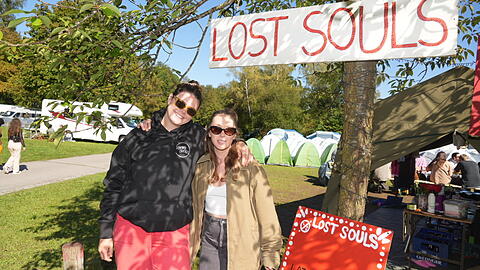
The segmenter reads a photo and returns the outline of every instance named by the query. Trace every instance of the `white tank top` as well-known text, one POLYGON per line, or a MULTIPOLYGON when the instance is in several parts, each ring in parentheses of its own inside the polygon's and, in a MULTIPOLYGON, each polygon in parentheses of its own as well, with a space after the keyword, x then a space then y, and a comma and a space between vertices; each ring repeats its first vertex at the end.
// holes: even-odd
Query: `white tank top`
POLYGON ((226 188, 226 184, 223 185, 218 187, 214 186, 210 184, 208 187, 205 202, 205 211, 208 213, 219 216, 226 216, 227 214, 226 208, 227 204, 226 188))

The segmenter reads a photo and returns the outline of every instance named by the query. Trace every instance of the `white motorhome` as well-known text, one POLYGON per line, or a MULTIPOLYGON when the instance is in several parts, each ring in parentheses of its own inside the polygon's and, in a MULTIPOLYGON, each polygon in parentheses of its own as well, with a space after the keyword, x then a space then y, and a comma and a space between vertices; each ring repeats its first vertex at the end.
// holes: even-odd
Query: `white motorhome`
POLYGON ((1 113, 0 116, 4 121, 5 124, 7 124, 13 120, 14 118, 18 118, 22 123, 23 128, 29 128, 32 123, 41 116, 41 111, 37 110, 30 109, 18 106, 10 105, 9 109, 4 112, 1 113))
MULTIPOLYGON (((110 142, 120 142, 136 125, 135 119, 141 118, 143 114, 139 108, 131 104, 116 102, 111 102, 107 104, 103 104, 100 108, 91 108, 93 103, 81 102, 74 102, 72 106, 76 106, 72 113, 78 113, 83 112, 87 114, 91 114, 95 111, 99 111, 103 120, 113 120, 112 124, 108 124, 105 141, 110 142)), ((42 123, 40 127, 40 132, 46 134, 56 131, 66 125, 65 134, 65 140, 81 139, 104 142, 101 136, 101 132, 96 132, 93 125, 81 120, 77 125, 77 120, 72 118, 70 113, 68 112, 68 108, 61 104, 65 101, 48 99, 42 100, 42 116, 48 117, 50 128, 47 127, 42 123)))

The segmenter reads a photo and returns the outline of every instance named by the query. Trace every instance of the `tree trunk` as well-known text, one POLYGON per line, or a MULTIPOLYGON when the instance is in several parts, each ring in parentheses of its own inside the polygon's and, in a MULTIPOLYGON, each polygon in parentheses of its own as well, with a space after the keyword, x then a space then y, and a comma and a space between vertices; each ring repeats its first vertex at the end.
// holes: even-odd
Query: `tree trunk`
POLYGON ((371 165, 372 143, 372 129, 375 97, 376 61, 366 61, 362 62, 347 62, 344 66, 344 81, 345 85, 344 94, 344 124, 342 136, 335 160, 335 164, 325 198, 324 211, 351 219, 361 221, 363 220, 367 195, 367 188, 371 165))

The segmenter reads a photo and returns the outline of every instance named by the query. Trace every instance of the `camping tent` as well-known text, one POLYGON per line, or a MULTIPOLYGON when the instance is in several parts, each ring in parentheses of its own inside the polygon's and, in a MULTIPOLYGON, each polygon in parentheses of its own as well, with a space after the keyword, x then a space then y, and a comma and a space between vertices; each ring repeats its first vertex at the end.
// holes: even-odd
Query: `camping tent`
POLYGON ((261 143, 266 157, 270 156, 271 152, 272 152, 276 145, 280 140, 280 138, 275 135, 267 135, 262 138, 261 143))
POLYGON ((266 136, 271 135, 277 136, 279 139, 286 140, 288 139, 288 135, 285 129, 278 128, 274 128, 276 129, 273 129, 268 132, 267 132, 266 136))
POLYGON ((267 164, 278 165, 292 166, 293 163, 290 154, 286 141, 282 140, 280 140, 276 145, 268 159, 267 164))
POLYGON ((311 134, 306 137, 308 139, 320 138, 325 139, 334 139, 338 142, 340 139, 341 134, 337 132, 323 131, 317 131, 311 134))
POLYGON ((315 146, 312 142, 311 142, 306 141, 300 148, 297 152, 296 157, 295 155, 294 162, 295 166, 304 167, 320 167, 322 163, 321 162, 320 157, 315 146))
POLYGON ((247 144, 254 157, 259 163, 264 164, 265 162, 265 154, 262 146, 260 141, 258 139, 254 138, 249 138, 251 139, 247 140, 247 144))
POLYGON ((286 142, 288 146, 290 151, 290 155, 293 157, 291 158, 295 157, 300 148, 307 140, 305 138, 296 136, 294 137, 289 137, 287 141, 286 142))
POLYGON ((326 162, 331 160, 334 153, 336 153, 338 145, 339 144, 334 143, 327 146, 321 155, 320 161, 321 159, 321 164, 325 163, 326 162))
POLYGON ((321 156, 325 150, 329 145, 338 143, 336 140, 332 139, 325 139, 320 137, 316 137, 312 139, 307 140, 313 143, 317 149, 317 151, 319 154, 321 156))
POLYGON ((480 145, 480 139, 469 137, 468 132, 470 121, 470 117, 474 71, 465 67, 457 67, 395 95, 376 103, 375 108, 373 128, 373 138, 372 169, 377 168, 389 162, 416 151, 422 151, 447 145, 458 140, 466 140, 478 150, 480 145))

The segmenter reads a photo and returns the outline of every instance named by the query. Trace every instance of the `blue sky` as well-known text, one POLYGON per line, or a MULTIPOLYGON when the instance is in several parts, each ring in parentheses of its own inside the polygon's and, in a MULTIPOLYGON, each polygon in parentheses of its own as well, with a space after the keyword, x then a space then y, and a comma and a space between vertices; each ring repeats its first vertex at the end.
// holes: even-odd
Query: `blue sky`
MULTIPOLYGON (((233 77, 227 68, 219 69, 209 69, 208 64, 210 51, 209 47, 210 35, 208 30, 200 51, 198 58, 187 75, 189 79, 194 79, 205 85, 210 85, 217 86, 228 83, 233 77)), ((160 60, 169 66, 182 72, 186 70, 190 64, 195 54, 195 50, 188 50, 175 46, 172 55, 167 59, 167 55, 163 55, 160 60)), ((175 43, 184 46, 192 46, 196 45, 201 35, 201 29, 194 23, 177 30, 175 43)), ((389 86, 385 83, 377 87, 382 99, 388 96, 389 86)), ((437 69, 428 73, 425 80, 451 68, 451 67, 441 69, 437 69)), ((27 0, 23 9, 28 10, 33 9, 36 2, 35 0, 27 0)), ((463 63, 469 63, 468 67, 474 68, 475 57, 471 57, 463 63)), ((21 32, 27 29, 22 25, 16 28, 21 32)), ((207 19, 200 20, 201 25, 205 26, 207 19)), ((476 44, 472 44, 470 47, 474 52, 476 49, 476 44)), ((391 65, 394 67, 400 62, 392 61, 391 65)), ((52 3, 58 2, 55 0, 46 1, 52 3)), ((480 4, 476 4, 480 8, 480 4)), ((393 75, 392 71, 389 72, 393 75)))

